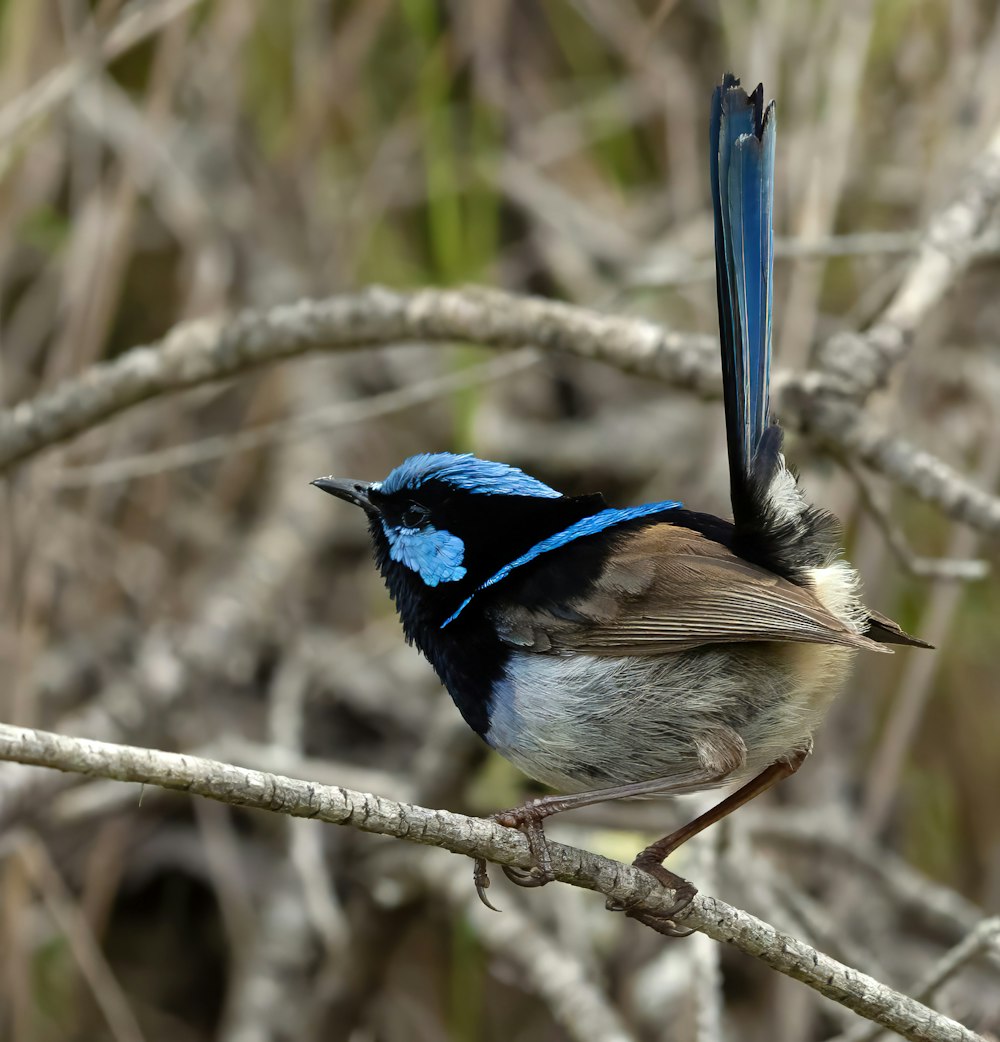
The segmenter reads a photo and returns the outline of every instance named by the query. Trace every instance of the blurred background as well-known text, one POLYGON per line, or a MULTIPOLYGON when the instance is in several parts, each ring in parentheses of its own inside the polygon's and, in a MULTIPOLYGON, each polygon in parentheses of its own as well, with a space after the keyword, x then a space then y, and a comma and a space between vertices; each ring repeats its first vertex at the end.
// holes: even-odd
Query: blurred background
MULTIPOLYGON (((929 218, 949 200, 1000 121, 1000 8, 990 0, 730 0, 286 2, 267 0, 4 0, 0 5, 0 400, 7 407, 165 333, 178 321, 385 284, 401 288, 476 282, 649 317, 687 332, 716 332, 706 133, 710 92, 727 68, 778 99, 776 365, 801 370, 829 335, 871 323, 899 284, 929 218)), ((510 805, 536 789, 469 734, 426 663, 406 644, 371 562, 362 518, 307 485, 321 473, 377 479, 415 450, 467 450, 516 463, 567 493, 602 490, 615 505, 673 496, 696 508, 728 514, 722 407, 576 358, 409 345, 295 362, 142 406, 8 473, 0 488, 0 717, 8 722, 192 753, 479 814, 510 805)), ((492 889, 500 917, 477 906, 465 859, 331 827, 241 811, 166 793, 5 765, 0 770, 0 1038, 14 1042, 261 1042, 285 1040, 811 1040, 856 1027, 854 1015, 704 937, 669 943, 581 891, 492 889)), ((906 991, 985 914, 1000 913, 1000 701, 997 678, 998 584, 922 577, 920 558, 1000 558, 994 543, 794 436, 786 446, 813 499, 838 513, 869 602, 939 648, 863 658, 798 777, 679 853, 672 864, 700 886, 906 991)), ((880 419, 995 492, 1000 473, 1000 227, 981 238, 974 264, 923 328, 887 392, 868 404, 880 419)), ((553 836, 625 859, 702 806, 691 801, 599 807, 552 825, 553 836)), ((932 1001, 982 1031, 1000 1032, 996 963, 965 968, 932 1001)))

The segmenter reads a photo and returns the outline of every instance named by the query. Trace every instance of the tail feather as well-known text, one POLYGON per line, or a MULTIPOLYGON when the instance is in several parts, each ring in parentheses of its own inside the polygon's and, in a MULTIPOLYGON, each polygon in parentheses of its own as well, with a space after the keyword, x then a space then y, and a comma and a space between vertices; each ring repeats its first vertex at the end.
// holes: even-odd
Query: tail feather
POLYGON ((721 338, 724 393, 733 508, 736 525, 759 523, 760 507, 754 501, 769 477, 759 473, 758 465, 773 466, 774 452, 758 453, 770 422, 769 409, 773 251, 772 208, 774 173, 775 117, 774 103, 764 107, 762 85, 749 96, 729 73, 713 95, 711 119, 711 172, 715 226, 717 288, 721 338))
POLYGON ((831 516, 807 503, 783 460, 781 428, 770 419, 769 398, 772 321, 773 232, 772 212, 776 124, 774 103, 764 106, 762 85, 748 95, 733 75, 728 73, 713 95, 710 126, 711 144, 710 162, 715 226, 717 288, 721 341, 723 382, 734 528, 734 547, 739 554, 797 582, 809 581, 810 570, 830 563, 837 557, 836 524, 831 516))
POLYGON ((839 557, 835 518, 807 502, 782 457, 782 430, 770 417, 769 396, 772 326, 773 240, 773 200, 776 121, 774 103, 764 106, 762 84, 748 95, 736 77, 728 73, 713 94, 710 125, 710 161, 715 230, 716 271, 728 453, 734 525, 731 543, 737 554, 814 591, 818 599, 862 639, 927 647, 926 643, 905 633, 895 622, 861 605, 857 573, 839 557))

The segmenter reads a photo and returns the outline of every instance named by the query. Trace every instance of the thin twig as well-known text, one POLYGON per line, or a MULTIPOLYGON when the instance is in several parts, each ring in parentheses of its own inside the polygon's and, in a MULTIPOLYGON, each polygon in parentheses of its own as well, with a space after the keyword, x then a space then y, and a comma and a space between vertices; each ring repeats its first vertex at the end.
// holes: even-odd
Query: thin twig
POLYGON ((860 406, 825 391, 823 382, 812 383, 813 372, 800 378, 788 381, 780 402, 783 412, 787 405, 814 439, 838 458, 850 458, 889 478, 921 500, 933 504, 949 517, 987 533, 1000 534, 1000 498, 984 490, 942 460, 882 426, 860 406))
POLYGON ((66 939, 82 975, 89 985, 97 1005, 105 1019, 112 1036, 117 1042, 143 1042, 144 1036, 119 982, 110 968, 85 916, 81 912, 40 840, 28 834, 19 836, 17 853, 32 880, 44 898, 47 908, 66 939))
POLYGON ((884 383, 893 366, 904 356, 919 324, 947 293, 975 256, 975 247, 1000 197, 1000 128, 995 128, 985 147, 972 164, 957 197, 930 221, 920 251, 882 316, 862 334, 846 332, 831 338, 823 347, 820 358, 821 367, 830 374, 836 374, 855 398, 861 400, 884 383))
MULTIPOLYGON (((35 84, 10 101, 0 109, 0 143, 6 144, 31 121, 47 113, 72 96, 73 92, 92 70, 89 60, 79 58, 51 71, 35 84)), ((146 4, 130 4, 121 18, 108 32, 96 49, 96 53, 103 62, 111 62, 164 27, 196 4, 199 0, 161 0, 146 4)))
MULTIPOLYGON (((933 681, 941 662, 940 657, 928 656, 921 661, 914 655, 907 662, 900 681, 898 695, 873 753, 862 800, 861 828, 875 836, 884 826, 892 810, 911 745, 919 727, 933 688, 933 681)), ((924 610, 919 629, 932 644, 944 644, 961 602, 960 590, 953 585, 940 591, 924 610)), ((1000 437, 995 435, 983 445, 977 476, 985 488, 995 488, 1000 478, 1000 437)), ((978 533, 957 528, 950 537, 946 554, 953 559, 972 558, 979 546, 978 533)))
POLYGON ((983 559, 967 558, 934 558, 917 555, 909 544, 905 534, 893 518, 891 509, 873 486, 861 468, 847 458, 841 461, 854 478, 865 504, 883 535, 890 550, 906 571, 917 577, 944 580, 970 581, 985 578, 989 573, 989 562, 983 559))
MULTIPOLYGON (((815 813, 797 814, 784 807, 780 814, 756 812, 743 818, 737 833, 749 832, 756 841, 810 855, 816 863, 845 869, 848 874, 859 874, 876 887, 893 905, 900 920, 946 936, 962 937, 974 930, 981 920, 981 912, 977 907, 955 891, 923 876, 904 861, 862 834, 853 820, 849 822, 830 812, 818 817, 815 813)), ((1000 969, 1000 951, 991 964, 1000 969)))
MULTIPOLYGON (((876 258, 915 254, 921 247, 924 235, 921 231, 890 232, 870 231, 826 236, 776 237, 774 243, 775 260, 820 261, 841 258, 876 258)), ((715 274, 714 258, 695 255, 668 245, 655 244, 647 249, 644 257, 630 265, 624 277, 625 284, 632 289, 648 289, 711 281, 715 274)), ((969 259, 982 260, 994 258, 1000 251, 1000 235, 988 230, 969 243, 969 259)))

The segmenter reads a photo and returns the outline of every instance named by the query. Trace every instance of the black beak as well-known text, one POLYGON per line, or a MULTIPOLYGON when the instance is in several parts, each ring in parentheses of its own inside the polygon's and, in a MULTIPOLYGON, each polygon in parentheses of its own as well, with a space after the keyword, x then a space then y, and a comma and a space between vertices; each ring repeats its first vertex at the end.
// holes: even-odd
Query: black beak
POLYGON ((352 479, 338 479, 330 477, 322 477, 312 481, 311 484, 336 497, 359 506, 369 514, 378 514, 379 510, 371 501, 368 494, 370 484, 352 479))

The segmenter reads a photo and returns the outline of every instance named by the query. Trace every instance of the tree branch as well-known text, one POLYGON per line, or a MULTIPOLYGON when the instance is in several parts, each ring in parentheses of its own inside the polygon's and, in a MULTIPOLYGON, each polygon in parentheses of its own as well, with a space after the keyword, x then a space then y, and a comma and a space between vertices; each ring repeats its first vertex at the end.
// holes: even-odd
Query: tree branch
POLYGON ((877 321, 863 333, 846 332, 833 336, 824 344, 820 354, 821 368, 842 381, 846 391, 859 401, 884 384, 892 368, 905 354, 920 323, 943 298, 976 255, 977 240, 991 217, 1000 195, 1000 128, 996 128, 982 151, 971 163, 957 197, 934 216, 926 228, 920 250, 895 294, 877 321))
POLYGON ((677 386, 717 394, 718 364, 712 338, 677 334, 645 320, 605 315, 558 302, 481 289, 398 292, 374 286, 360 293, 242 312, 230 321, 202 320, 177 325, 161 342, 132 349, 115 360, 99 364, 47 393, 0 414, 0 472, 47 447, 90 428, 147 399, 238 375, 259 366, 319 351, 346 351, 368 346, 414 342, 463 342, 507 349, 533 344, 605 361, 629 371, 658 376, 677 386))
POLYGON ((814 440, 839 457, 861 463, 890 479, 920 499, 936 506, 947 516, 988 534, 1000 534, 1000 498, 979 487, 942 460, 886 429, 868 416, 862 406, 815 389, 808 389, 803 379, 789 386, 783 405, 795 398, 794 414, 814 440))
MULTIPOLYGON (((104 743, 0 724, 0 759, 88 775, 175 789, 232 804, 314 819, 439 847, 470 856, 484 856, 495 863, 530 868, 529 844, 521 834, 490 821, 398 802, 336 786, 325 786, 180 754, 104 743)), ((878 1024, 916 1042, 976 1042, 977 1036, 958 1023, 715 898, 699 895, 679 919, 683 924, 736 947, 878 1024)), ((598 892, 615 901, 655 915, 668 911, 673 897, 645 873, 624 864, 578 849, 552 842, 551 849, 554 872, 558 880, 598 892)))
MULTIPOLYGON (((133 349, 115 360, 99 364, 34 399, 0 413, 0 473, 40 451, 95 426, 147 399, 235 376, 261 366, 315 352, 347 351, 363 347, 411 342, 466 343, 509 349, 529 344, 611 364, 627 372, 655 377, 708 398, 720 394, 718 350, 712 337, 674 332, 642 319, 604 314, 559 302, 476 288, 400 293, 375 286, 359 293, 241 313, 230 321, 203 320, 179 325, 158 343, 133 349)), ((802 430, 839 453, 855 456, 953 517, 990 533, 1000 532, 1000 500, 979 489, 944 462, 871 424, 860 408, 843 397, 837 378, 813 371, 803 374, 777 373, 773 384, 778 412, 787 426, 802 430)))

